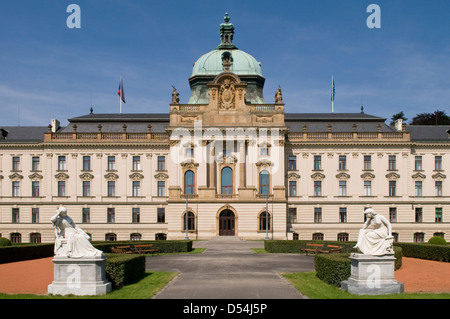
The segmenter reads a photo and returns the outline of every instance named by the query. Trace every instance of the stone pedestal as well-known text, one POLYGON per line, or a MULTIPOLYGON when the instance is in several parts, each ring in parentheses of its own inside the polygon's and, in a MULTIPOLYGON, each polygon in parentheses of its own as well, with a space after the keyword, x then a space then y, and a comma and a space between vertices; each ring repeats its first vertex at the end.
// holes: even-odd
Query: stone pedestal
POLYGON ((396 258, 392 255, 377 256, 354 253, 350 255, 351 265, 351 275, 349 279, 341 282, 341 289, 349 292, 353 294, 364 295, 396 294, 405 292, 403 283, 396 281, 394 275, 394 265, 396 258))
POLYGON ((105 275, 106 258, 104 256, 81 258, 71 258, 59 256, 55 256, 53 260, 54 266, 54 281, 48 287, 48 293, 55 295, 75 295, 79 296, 98 295, 104 295, 112 290, 112 284, 106 280, 105 275))

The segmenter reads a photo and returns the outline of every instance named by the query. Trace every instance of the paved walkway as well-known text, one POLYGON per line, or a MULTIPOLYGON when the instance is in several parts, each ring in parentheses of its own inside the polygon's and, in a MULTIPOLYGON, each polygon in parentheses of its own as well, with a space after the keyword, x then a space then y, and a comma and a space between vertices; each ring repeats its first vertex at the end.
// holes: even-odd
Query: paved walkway
POLYGON ((167 255, 148 257, 146 271, 177 271, 181 274, 153 298, 156 299, 299 299, 304 298, 295 288, 282 277, 278 273, 310 271, 314 271, 314 257, 284 254, 255 254, 250 248, 263 248, 264 243, 260 241, 244 241, 236 240, 232 241, 213 240, 209 241, 194 241, 194 248, 208 248, 203 254, 177 255, 167 255))

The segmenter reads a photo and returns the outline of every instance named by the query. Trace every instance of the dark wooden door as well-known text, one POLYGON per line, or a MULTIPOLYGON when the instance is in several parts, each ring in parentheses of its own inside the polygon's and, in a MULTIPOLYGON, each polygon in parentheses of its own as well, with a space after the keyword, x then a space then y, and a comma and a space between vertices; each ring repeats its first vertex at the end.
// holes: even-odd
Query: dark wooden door
POLYGON ((229 210, 224 210, 226 211, 221 212, 219 219, 219 235, 222 236, 234 236, 235 234, 235 216, 233 212, 229 210))

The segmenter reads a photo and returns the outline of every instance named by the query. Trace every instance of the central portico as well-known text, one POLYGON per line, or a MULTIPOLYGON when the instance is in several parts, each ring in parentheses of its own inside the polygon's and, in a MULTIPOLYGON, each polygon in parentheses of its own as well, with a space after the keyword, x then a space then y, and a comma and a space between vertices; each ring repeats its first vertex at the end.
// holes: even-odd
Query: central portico
POLYGON ((286 238, 286 206, 284 164, 284 137, 287 131, 284 121, 284 106, 280 88, 275 94, 275 104, 267 104, 263 96, 264 79, 260 65, 254 57, 240 50, 233 44, 234 28, 226 14, 224 23, 220 25, 221 44, 214 50, 200 57, 194 65, 193 73, 189 80, 192 94, 187 105, 179 103, 178 93, 174 87, 172 102, 170 106, 170 124, 166 129, 170 136, 170 152, 168 214, 168 238, 185 238, 187 224, 190 239, 204 239, 219 236, 236 236, 246 238, 265 238, 267 227, 271 238, 286 238))

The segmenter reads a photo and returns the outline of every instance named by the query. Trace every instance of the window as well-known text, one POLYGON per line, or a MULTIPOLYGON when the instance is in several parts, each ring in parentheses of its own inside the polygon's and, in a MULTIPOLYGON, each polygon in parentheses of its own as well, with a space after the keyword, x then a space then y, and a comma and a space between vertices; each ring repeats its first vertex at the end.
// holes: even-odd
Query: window
POLYGON ((66 182, 64 181, 58 181, 58 186, 57 190, 58 192, 58 196, 61 197, 66 196, 66 182))
POLYGON ((370 180, 366 180, 365 182, 364 180, 364 196, 371 196, 371 182, 370 180))
POLYGON ((436 232, 432 235, 434 236, 438 236, 444 238, 445 238, 445 233, 441 232, 436 232))
POLYGON ((36 243, 34 244, 41 243, 41 234, 39 233, 31 233, 30 236, 30 243, 36 243))
POLYGON ((19 223, 20 221, 20 212, 19 208, 13 208, 12 211, 12 223, 19 223))
POLYGON ((20 157, 13 157, 12 160, 12 170, 15 171, 20 171, 20 157))
POLYGON ((158 171, 164 171, 165 169, 165 156, 158 156, 158 162, 157 167, 158 171))
POLYGON ((11 233, 10 235, 10 239, 12 243, 21 243, 21 234, 19 233, 11 233))
MULTIPOLYGON (((189 211, 188 213, 187 220, 187 230, 190 231, 195 231, 195 217, 194 213, 193 213, 189 211)), ((183 214, 183 230, 186 231, 186 214, 187 213, 183 214)))
POLYGON ((263 156, 267 156, 269 155, 269 151, 268 147, 261 147, 260 150, 260 155, 263 156))
POLYGON ((140 156, 133 156, 133 170, 141 170, 141 165, 140 156))
POLYGON ((396 196, 396 181, 389 181, 389 196, 396 196))
POLYGON ((392 224, 393 223, 397 222, 397 208, 395 207, 390 207, 389 210, 389 220, 392 224))
POLYGON ((263 212, 261 212, 259 216, 259 230, 262 231, 271 230, 271 224, 270 226, 271 221, 271 217, 269 212, 267 215, 265 211, 263 212))
POLYGON ((388 164, 388 170, 396 170, 396 155, 389 155, 388 164))
POLYGON ((39 223, 39 208, 32 208, 32 212, 31 217, 32 223, 39 223))
POLYGON ((87 197, 90 196, 90 181, 83 181, 82 186, 82 195, 83 197, 87 197))
POLYGON ((414 233, 414 242, 417 243, 423 243, 424 241, 424 233, 414 233))
POLYGON ((442 196, 442 181, 435 181, 435 196, 442 196))
POLYGON ((297 208, 289 208, 288 215, 288 220, 290 224, 295 223, 296 223, 297 219, 297 208))
POLYGON ((85 223, 90 223, 90 208, 83 208, 82 211, 82 222, 85 223))
POLYGON ((442 208, 435 208, 435 222, 437 223, 441 223, 443 221, 442 216, 443 216, 442 213, 442 208))
POLYGON ((185 156, 188 157, 193 157, 194 155, 194 148, 190 147, 188 148, 186 148, 185 151, 185 156))
POLYGON ((371 155, 365 155, 364 158, 364 170, 371 170, 371 155))
POLYGON ((115 223, 115 208, 107 208, 107 223, 115 223))
POLYGON ((422 181, 415 181, 415 196, 422 196, 422 181))
POLYGON ((15 197, 19 197, 20 195, 20 182, 18 181, 13 181, 12 184, 12 196, 15 197))
POLYGON ((91 157, 89 156, 83 156, 83 171, 90 171, 91 169, 91 157))
POLYGON ((314 222, 317 223, 321 223, 322 221, 322 209, 323 208, 318 207, 314 208, 314 222))
POLYGON ((339 181, 339 196, 346 196, 347 194, 347 182, 345 181, 339 181))
POLYGON ((435 156, 435 170, 438 171, 442 170, 442 156, 435 156))
POLYGON ((140 208, 132 208, 132 223, 140 223, 140 208))
POLYGON ((323 194, 321 193, 322 187, 322 182, 320 181, 314 181, 314 196, 320 196, 323 194))
POLYGON ((39 197, 40 183, 39 181, 32 181, 32 197, 39 197))
POLYGON ((117 241, 117 235, 113 233, 109 233, 105 234, 105 241, 117 241))
POLYGON ((337 236, 337 240, 342 242, 350 240, 349 239, 349 235, 346 233, 339 233, 337 236))
POLYGON ((415 156, 415 170, 422 170, 422 156, 415 156))
POLYGON ((185 194, 187 195, 191 195, 195 194, 195 176, 194 172, 189 170, 190 171, 186 171, 185 176, 185 194))
POLYGON ((324 234, 322 233, 314 233, 312 236, 312 240, 324 240, 324 234))
POLYGON ((39 171, 40 169, 40 157, 32 157, 32 171, 39 171))
POLYGON ((339 208, 339 222, 342 223, 346 223, 347 221, 347 209, 348 208, 343 207, 339 208))
POLYGON ((141 182, 139 181, 133 181, 132 184, 132 196, 135 197, 140 196, 141 192, 140 186, 141 188, 141 182))
POLYGON ((157 192, 159 197, 165 196, 165 181, 158 181, 157 186, 157 192))
POLYGON ((423 220, 423 209, 421 208, 415 208, 415 222, 417 223, 421 223, 423 220))
POLYGON ((114 197, 115 195, 115 181, 108 181, 107 186, 107 196, 110 197, 114 197))
POLYGON ((165 223, 165 208, 157 208, 157 222, 160 223, 165 223))
POLYGON ((290 170, 294 170, 298 169, 296 167, 296 157, 295 155, 291 155, 290 157, 289 155, 288 169, 290 170))
POLYGON ((260 194, 266 195, 269 194, 269 172, 265 170, 261 172, 259 177, 260 187, 260 194))
POLYGON ((394 237, 394 242, 398 242, 399 240, 399 234, 394 232, 392 232, 392 236, 394 237))
POLYGON ((297 182, 295 181, 289 181, 289 196, 297 196, 296 194, 297 182))
POLYGON ((339 170, 346 170, 346 156, 344 155, 340 155, 339 158, 339 170))
POLYGON ((116 170, 116 165, 115 156, 108 156, 108 161, 107 166, 108 170, 116 170))
POLYGON ((221 180, 221 194, 225 195, 229 195, 233 194, 233 182, 232 169, 229 167, 225 167, 222 169, 221 180))
POLYGON ((58 170, 63 171, 67 169, 66 160, 66 156, 58 156, 58 170))
POLYGON ((321 156, 319 155, 315 155, 314 158, 314 170, 321 170, 321 156))

